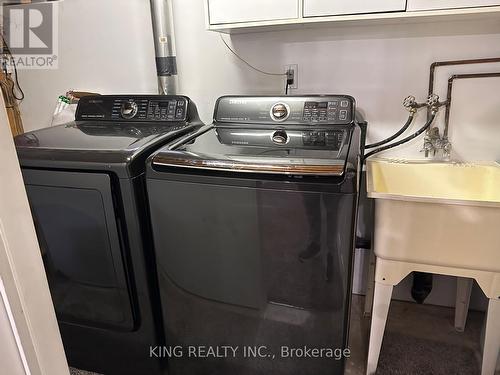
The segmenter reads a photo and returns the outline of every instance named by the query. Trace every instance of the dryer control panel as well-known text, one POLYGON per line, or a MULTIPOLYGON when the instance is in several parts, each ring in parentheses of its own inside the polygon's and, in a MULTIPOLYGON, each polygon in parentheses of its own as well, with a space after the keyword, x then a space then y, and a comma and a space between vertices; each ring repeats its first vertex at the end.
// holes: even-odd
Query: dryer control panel
POLYGON ((80 98, 76 114, 76 121, 85 121, 94 120, 99 121, 144 122, 184 122, 188 120, 188 116, 189 98, 182 96, 150 95, 104 95, 100 96, 92 96, 80 98))
POLYGON ((217 102, 214 117, 216 123, 224 123, 261 124, 266 125, 270 124, 297 125, 345 125, 353 123, 355 118, 355 100, 349 95, 311 95, 309 96, 283 96, 273 97, 227 96, 219 98, 217 102))

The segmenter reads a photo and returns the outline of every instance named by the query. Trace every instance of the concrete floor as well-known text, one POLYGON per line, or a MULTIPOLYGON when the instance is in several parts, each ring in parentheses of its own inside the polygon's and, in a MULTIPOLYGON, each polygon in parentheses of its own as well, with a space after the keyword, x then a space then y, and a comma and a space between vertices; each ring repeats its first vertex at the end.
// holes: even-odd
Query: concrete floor
MULTIPOLYGON (((480 373, 481 354, 480 347, 480 335, 485 313, 470 311, 465 331, 461 333, 454 330, 454 309, 429 305, 419 305, 412 303, 392 300, 382 348, 377 374, 382 375, 402 374, 407 375, 419 375, 423 374, 436 375, 475 375, 480 373)), ((364 375, 368 344, 370 319, 363 318, 364 296, 353 295, 350 340, 352 358, 347 362, 346 375, 364 375)))
MULTIPOLYGON (((484 313, 470 311, 465 332, 461 333, 454 331, 454 309, 427 305, 420 305, 406 302, 392 301, 385 335, 377 375, 475 375, 480 373, 481 352, 479 342, 484 313)), ((350 347, 352 355, 346 366, 346 375, 364 375, 369 333, 370 319, 363 318, 364 296, 353 295, 350 340, 350 347)), ((97 375, 94 373, 72 369, 71 375, 97 375)), ((495 374, 500 375, 500 370, 495 374)))

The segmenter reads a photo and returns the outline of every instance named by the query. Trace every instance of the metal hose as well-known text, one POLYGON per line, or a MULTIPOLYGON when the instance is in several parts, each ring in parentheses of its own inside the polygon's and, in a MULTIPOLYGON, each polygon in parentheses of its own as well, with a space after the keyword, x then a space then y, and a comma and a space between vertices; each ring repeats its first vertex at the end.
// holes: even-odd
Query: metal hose
POLYGON ((378 148, 370 152, 364 156, 365 160, 373 155, 386 150, 399 146, 412 140, 420 135, 426 131, 432 124, 436 116, 436 112, 437 111, 433 110, 430 117, 429 118, 423 127, 413 134, 397 142, 381 147, 378 148))
POLYGON ((415 113, 411 112, 408 118, 408 119, 401 129, 393 135, 385 139, 375 143, 371 144, 365 146, 366 149, 377 147, 385 144, 395 139, 405 132, 410 126, 412 123, 414 119, 414 114, 415 113))

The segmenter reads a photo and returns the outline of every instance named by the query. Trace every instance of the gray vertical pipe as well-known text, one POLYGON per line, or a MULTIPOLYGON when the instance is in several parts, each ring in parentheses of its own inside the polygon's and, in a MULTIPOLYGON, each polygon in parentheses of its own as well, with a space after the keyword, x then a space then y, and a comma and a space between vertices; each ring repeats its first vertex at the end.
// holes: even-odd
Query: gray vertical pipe
POLYGON ((175 39, 172 6, 172 0, 150 0, 154 39, 159 93, 165 95, 174 95, 177 91, 177 69, 176 58, 175 39))

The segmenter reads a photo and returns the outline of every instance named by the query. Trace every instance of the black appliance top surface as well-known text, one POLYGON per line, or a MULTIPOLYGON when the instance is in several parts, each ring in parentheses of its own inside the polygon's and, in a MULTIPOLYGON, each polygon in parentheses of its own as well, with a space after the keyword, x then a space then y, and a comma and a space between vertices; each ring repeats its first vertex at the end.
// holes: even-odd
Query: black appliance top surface
MULTIPOLYGON (((104 96, 91 96, 80 99, 76 114, 76 121, 57 126, 45 128, 20 135, 15 138, 18 155, 23 167, 49 168, 88 168, 98 169, 102 166, 119 170, 127 169, 136 160, 140 163, 156 149, 197 128, 200 124, 194 104, 185 96, 137 95, 106 95, 104 96)), ((145 169, 137 166, 133 169, 145 169)))
POLYGON ((339 176, 343 174, 347 158, 351 128, 343 127, 334 130, 324 129, 281 129, 245 128, 241 127, 233 128, 217 128, 213 127, 195 138, 176 147, 166 147, 160 150, 153 158, 153 165, 238 172, 244 172, 278 174, 339 176), (284 144, 276 145, 272 137, 279 137, 280 142, 284 139, 284 144))
POLYGON ((121 152, 128 153, 136 151, 156 140, 162 138, 187 126, 183 123, 158 124, 140 123, 131 123, 90 121, 86 122, 78 121, 26 133, 16 138, 16 146, 19 148, 28 148, 52 150, 79 151, 100 151, 121 152))
POLYGON ((219 171, 298 175, 339 176, 344 173, 347 162, 351 138, 354 126, 354 100, 347 96, 310 96, 306 97, 223 97, 218 100, 214 116, 215 120, 212 128, 195 137, 191 137, 160 150, 153 158, 153 165, 157 166, 215 170, 219 171), (345 108, 346 114, 339 118, 340 108, 345 108), (314 114, 314 121, 309 118, 314 114))

